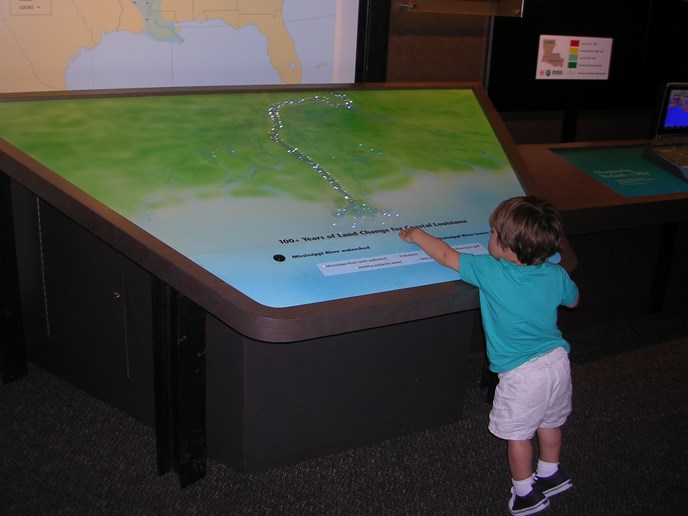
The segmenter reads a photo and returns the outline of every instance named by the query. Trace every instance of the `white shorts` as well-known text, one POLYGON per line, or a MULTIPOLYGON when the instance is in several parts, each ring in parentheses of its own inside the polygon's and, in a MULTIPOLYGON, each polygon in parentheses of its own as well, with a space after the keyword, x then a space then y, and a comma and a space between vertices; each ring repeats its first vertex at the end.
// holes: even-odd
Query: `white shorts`
POLYGON ((499 383, 496 389, 488 428, 497 437, 509 440, 530 440, 535 434, 538 428, 556 428, 562 426, 571 412, 572 406, 572 386, 568 354, 564 348, 558 347, 507 372, 499 374, 499 383))

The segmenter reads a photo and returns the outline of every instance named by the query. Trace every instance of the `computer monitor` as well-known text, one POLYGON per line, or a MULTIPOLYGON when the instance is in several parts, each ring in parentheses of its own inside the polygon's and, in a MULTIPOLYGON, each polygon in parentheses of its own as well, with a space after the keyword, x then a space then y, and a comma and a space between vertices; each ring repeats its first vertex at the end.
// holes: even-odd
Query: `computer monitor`
POLYGON ((688 136, 688 83, 668 83, 665 88, 659 111, 654 138, 688 136))

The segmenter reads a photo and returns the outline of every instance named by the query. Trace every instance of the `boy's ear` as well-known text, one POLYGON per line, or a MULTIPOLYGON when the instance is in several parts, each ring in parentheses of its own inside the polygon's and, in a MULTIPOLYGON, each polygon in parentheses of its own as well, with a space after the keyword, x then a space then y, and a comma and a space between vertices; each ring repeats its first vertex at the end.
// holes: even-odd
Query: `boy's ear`
POLYGON ((497 243, 501 250, 506 252, 511 250, 508 246, 504 245, 501 240, 498 233, 495 232, 496 238, 497 243))

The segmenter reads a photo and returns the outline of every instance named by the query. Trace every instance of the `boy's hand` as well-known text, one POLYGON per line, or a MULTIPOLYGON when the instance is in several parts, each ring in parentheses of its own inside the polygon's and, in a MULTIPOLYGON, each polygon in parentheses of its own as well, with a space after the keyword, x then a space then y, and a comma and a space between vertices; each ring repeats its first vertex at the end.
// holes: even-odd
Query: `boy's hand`
POLYGON ((419 228, 405 228, 401 230, 400 229, 399 234, 400 238, 406 242, 410 243, 414 243, 413 236, 412 234, 414 230, 417 230, 419 228))
POLYGON ((408 243, 413 243, 417 245, 427 254, 433 259, 439 263, 452 269, 459 271, 460 264, 459 261, 459 252, 452 248, 443 241, 429 234, 419 227, 413 227, 409 228, 405 228, 399 231, 399 235, 401 239, 408 243))

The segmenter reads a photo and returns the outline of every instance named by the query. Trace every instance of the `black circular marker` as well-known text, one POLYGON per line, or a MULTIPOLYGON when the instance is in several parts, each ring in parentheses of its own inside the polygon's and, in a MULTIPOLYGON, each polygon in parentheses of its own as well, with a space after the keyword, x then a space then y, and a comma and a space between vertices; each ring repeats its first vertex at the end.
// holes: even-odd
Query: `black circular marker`
POLYGON ((279 254, 275 254, 273 257, 274 260, 278 262, 282 262, 286 259, 284 255, 279 254))

